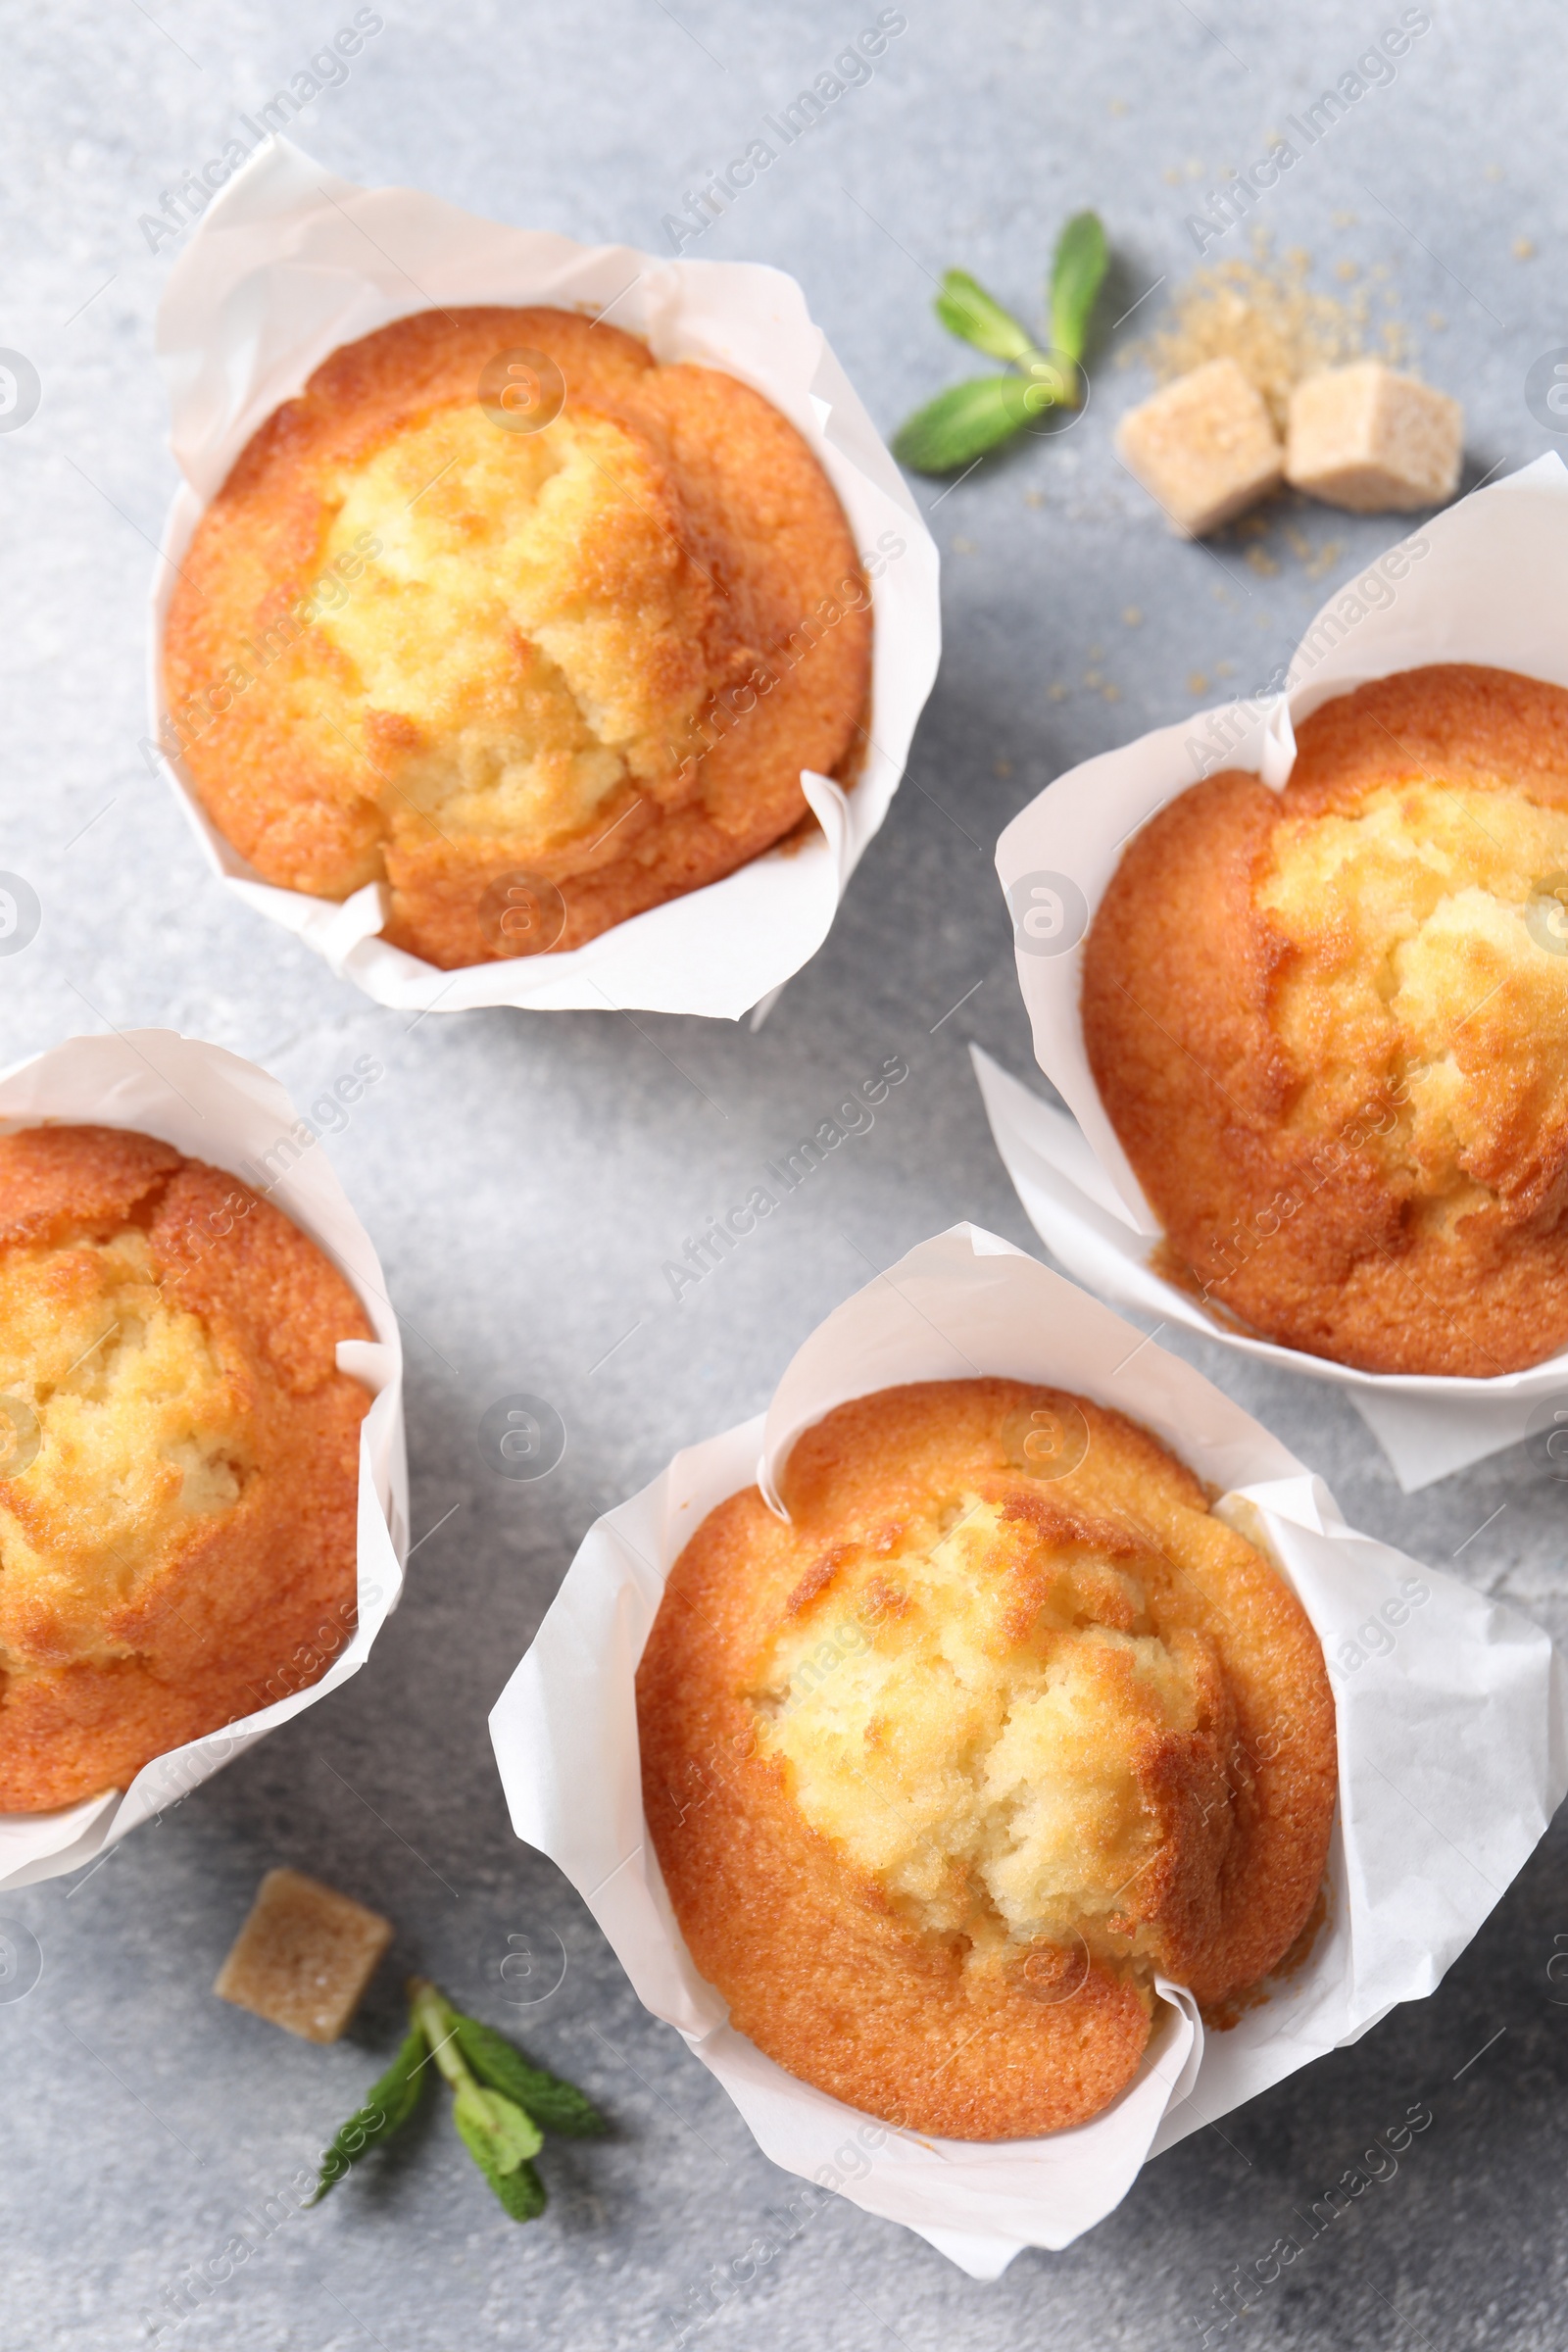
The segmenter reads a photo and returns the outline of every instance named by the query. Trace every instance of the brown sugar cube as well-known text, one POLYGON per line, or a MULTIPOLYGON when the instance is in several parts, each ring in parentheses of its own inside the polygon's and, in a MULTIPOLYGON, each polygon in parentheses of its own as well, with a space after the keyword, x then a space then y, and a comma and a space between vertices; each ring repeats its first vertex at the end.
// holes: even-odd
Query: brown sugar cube
POLYGON ((1201 537, 1250 507, 1279 484, 1283 454, 1270 414, 1262 398, 1235 360, 1214 359, 1172 382, 1121 417, 1114 439, 1122 462, 1162 508, 1173 527, 1184 536, 1201 537))
POLYGON ((1286 475, 1294 486, 1324 502, 1351 512, 1406 511, 1441 503, 1453 495, 1461 465, 1463 413, 1461 403, 1373 360, 1310 375, 1293 389, 1289 413, 1286 475))
POLYGON ((386 1919, 309 1877, 287 1868, 271 1870, 264 1877, 251 1911, 215 1983, 214 1993, 316 2043, 333 2042, 345 2029, 395 1931, 386 1919))

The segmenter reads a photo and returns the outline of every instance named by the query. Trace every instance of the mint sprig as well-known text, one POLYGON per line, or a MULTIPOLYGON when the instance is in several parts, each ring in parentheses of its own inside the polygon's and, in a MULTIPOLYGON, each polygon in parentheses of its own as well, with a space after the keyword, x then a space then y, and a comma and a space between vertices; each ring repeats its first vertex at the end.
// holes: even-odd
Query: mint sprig
POLYGON ((458 2011, 428 1979, 409 1980, 411 2029, 394 2061, 324 2151, 313 2203, 318 2202, 365 2153, 400 2128, 416 2112, 430 2064, 452 2087, 454 2123, 462 2140, 509 2217, 519 2222, 535 2219, 546 2209, 547 2192, 533 2161, 542 2147, 545 2131, 581 2137, 605 2131, 605 2118, 576 2086, 537 2067, 494 2029, 458 2011))
POLYGON ((950 473, 968 466, 1053 407, 1077 408, 1083 397, 1081 367, 1094 311, 1107 268, 1108 254, 1102 224, 1092 211, 1072 218, 1056 242, 1049 290, 1049 350, 1036 342, 1027 329, 967 271, 947 270, 932 307, 949 331, 994 358, 1005 361, 1017 373, 969 379, 948 388, 906 419, 892 442, 894 456, 912 470, 932 474, 950 473))

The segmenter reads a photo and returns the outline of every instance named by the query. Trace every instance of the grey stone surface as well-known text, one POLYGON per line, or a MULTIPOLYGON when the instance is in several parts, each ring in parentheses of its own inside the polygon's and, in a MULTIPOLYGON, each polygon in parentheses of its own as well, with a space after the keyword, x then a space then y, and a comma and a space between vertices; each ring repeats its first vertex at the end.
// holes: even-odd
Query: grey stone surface
MULTIPOLYGON (((158 7, 4 9, 4 342, 38 368, 42 406, 0 445, 8 736, 0 782, 0 865, 25 873, 44 905, 39 938, 0 966, 7 1058, 102 1024, 172 1024, 254 1055, 306 1100, 368 1049, 389 1072, 328 1150, 379 1245, 409 1338, 416 1553, 406 1601, 361 1679, 216 1779, 91 1874, 0 1902, 38 1938, 42 1980, 0 2012, 0 2312, 8 2344, 111 2352, 149 2341, 180 2282, 316 2151, 392 2043, 399 1970, 418 1965, 592 2087, 617 2121, 611 2145, 550 2152, 551 2214, 525 2232, 504 2221, 436 2119, 314 2213, 287 2220, 165 2340, 193 2352, 531 2345, 599 2352, 669 2341, 666 2315, 763 2236, 779 2249, 718 2306, 705 2339, 757 2348, 1313 2346, 1558 2347, 1564 2334, 1561 2101, 1568 2082, 1568 1989, 1546 1974, 1568 1936, 1563 1837, 1549 1838, 1439 1992, 1151 2166, 1117 2214, 1063 2256, 1024 2255, 998 2286, 974 2285, 916 2239, 836 2201, 789 2238, 776 2217, 790 2189, 676 2037, 644 2016, 576 1897, 508 1831, 484 1721, 592 1516, 651 1475, 678 1445, 760 1406, 796 1342, 871 1268, 961 1214, 1030 1243, 981 1120, 965 1042, 1031 1068, 990 846, 1004 820, 1069 762, 1209 700, 1190 674, 1256 683, 1284 658, 1321 596, 1395 535, 1390 523, 1282 506, 1258 546, 1180 547, 1111 458, 1107 423, 1147 378, 1117 365, 1162 292, 1112 334, 1083 424, 995 460, 929 508, 946 556, 947 661, 904 788, 823 951, 760 1032, 668 1019, 492 1012, 420 1021, 379 1011, 207 878, 177 808, 142 763, 142 607, 171 475, 150 326, 172 249, 150 254, 137 220, 353 16, 349 2, 166 0, 158 7), (215 2001, 207 1989, 264 1868, 290 1861, 393 1914, 398 1945, 349 2039, 317 2051, 215 2001), (912 1078, 797 1199, 677 1308, 659 1271, 681 1238, 895 1051, 912 1078), (1222 2333, 1213 2297, 1416 2101, 1433 2116, 1398 2164, 1222 2333), (492 1476, 474 1442, 485 1406, 517 1388, 545 1393, 570 1432, 560 1469, 536 1486, 492 1476), (566 1954, 559 1988, 509 2013, 497 1972, 511 1935, 566 1954)), ((1224 0, 944 9, 908 0, 908 30, 692 250, 791 269, 883 426, 965 366, 929 316, 933 275, 956 261, 1029 307, 1059 220, 1087 201, 1106 217, 1127 303, 1197 261, 1183 222, 1195 196, 1343 73, 1400 9, 1224 0)), ((721 0, 604 0, 592 11, 383 0, 384 27, 295 127, 304 144, 351 177, 420 184, 498 217, 659 248, 662 219, 877 15, 871 0, 745 9, 721 0)), ((1259 208, 1332 291, 1343 260, 1467 411, 1471 480, 1550 445, 1523 398, 1529 363, 1568 335, 1561 305, 1560 11, 1460 0, 1259 208)), ((1407 1500, 1340 1395, 1179 1342, 1329 1478, 1353 1520, 1563 1626, 1562 1494, 1522 1447, 1407 1500)))

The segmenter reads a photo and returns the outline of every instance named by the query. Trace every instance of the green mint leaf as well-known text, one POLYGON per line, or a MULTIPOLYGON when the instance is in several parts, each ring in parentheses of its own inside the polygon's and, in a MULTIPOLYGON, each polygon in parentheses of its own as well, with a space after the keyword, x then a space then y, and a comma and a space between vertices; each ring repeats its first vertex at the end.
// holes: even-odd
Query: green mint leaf
POLYGON ((489 2184, 509 2216, 515 2222, 527 2222, 538 2218, 544 2211, 548 2201, 545 2186, 533 2163, 526 2160, 505 2175, 496 2174, 481 2165, 489 2184))
POLYGON ((1092 314, 1106 271, 1108 256, 1102 223, 1092 210, 1077 214, 1060 232, 1054 259, 1050 293, 1051 341, 1054 347, 1076 363, 1082 362, 1092 314))
POLYGON ((1033 347, 1033 337, 969 273, 953 268, 946 272, 933 306, 940 320, 953 333, 992 357, 1008 362, 1021 360, 1033 347))
POLYGON ((519 2106, 502 2094, 467 2082, 457 2088, 454 2100, 454 2121, 466 2147, 484 2172, 503 2177, 539 2153, 544 2137, 535 2123, 519 2106))
POLYGON ((428 2054, 424 2034, 416 2029, 406 2037, 390 2067, 372 2086, 361 2108, 340 2128, 322 2158, 318 2184, 309 2204, 317 2204, 371 2146, 386 2138, 413 2115, 418 2103, 424 2081, 422 2070, 428 2054))
POLYGON ((893 453, 903 465, 918 472, 937 474, 959 470, 1010 436, 1026 419, 1044 407, 1037 385, 1014 375, 997 375, 970 380, 948 388, 907 419, 893 440, 893 453))
MULTIPOLYGON (((527 2156, 503 2168, 486 2136, 477 2132, 470 2139, 460 2113, 458 2126, 482 2176, 510 2218, 519 2222, 531 2221, 544 2212, 547 2202, 547 2192, 532 2161, 527 2156)), ((495 2095, 483 2092, 472 2093, 482 2099, 495 2095)), ((454 2106, 457 2114, 462 2097, 454 2106)))
POLYGON ((473 2075, 484 2084, 521 2106, 543 2130, 563 2135, 589 2136, 606 2131, 606 2118, 576 2086, 533 2065, 505 2036, 479 2021, 456 2012, 452 2013, 458 2046, 473 2075))

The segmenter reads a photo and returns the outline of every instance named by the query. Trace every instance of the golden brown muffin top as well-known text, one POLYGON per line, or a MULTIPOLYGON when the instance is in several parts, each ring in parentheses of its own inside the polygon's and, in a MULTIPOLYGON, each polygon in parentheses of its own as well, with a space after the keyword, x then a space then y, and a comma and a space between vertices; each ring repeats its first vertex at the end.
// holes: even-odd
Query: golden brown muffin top
POLYGON ((164 658, 174 735, 205 804, 222 831, 270 881, 335 899, 376 879, 392 884, 391 937, 443 965, 579 942, 626 913, 713 877, 778 837, 806 813, 800 768, 842 763, 867 692, 869 624, 865 591, 842 511, 814 457, 782 415, 737 379, 688 365, 661 366, 635 337, 565 311, 486 309, 417 314, 337 351, 252 439, 197 529, 172 602, 164 658), (521 875, 546 901, 504 929, 486 895, 521 875), (736 753, 720 693, 749 698, 736 753), (530 353, 516 386, 492 380, 509 351, 530 353), (757 668, 770 663, 765 715, 755 718, 757 668))
POLYGON ((1085 1045, 1106 1109, 1166 1233, 1165 1267, 1235 1319, 1286 1344, 1375 1370, 1495 1375, 1541 1361, 1568 1342, 1568 693, 1504 671, 1443 665, 1386 678, 1327 704, 1300 726, 1297 763, 1282 795, 1237 772, 1217 776, 1178 797, 1134 838, 1097 914, 1085 954, 1085 1045))
POLYGON ((1322 1881, 1336 1784, 1332 1698, 1312 1627, 1271 1564, 1213 1515, 1193 1475, 1140 1426, 1084 1398, 995 1379, 889 1390, 838 1409, 799 1441, 786 1471, 787 1526, 750 1490, 713 1512, 677 1561, 638 1677, 646 1807, 666 1884, 698 1967, 729 2000, 734 2023, 789 2070, 871 2113, 955 2137, 1022 2137, 1088 2120, 1132 2079, 1148 2037, 1156 1970, 1215 2004, 1267 1975, 1302 1930, 1322 1881))
POLYGON ((145 1135, 110 1128, 43 1125, 0 1139, 0 1812, 47 1808, 123 1782, 160 1751, 316 1679, 352 1630, 357 1431, 368 1397, 335 1366, 337 1341, 370 1336, 358 1300, 311 1241, 234 1178, 145 1135), (272 1689, 302 1636, 336 1609, 330 1645, 272 1689))

